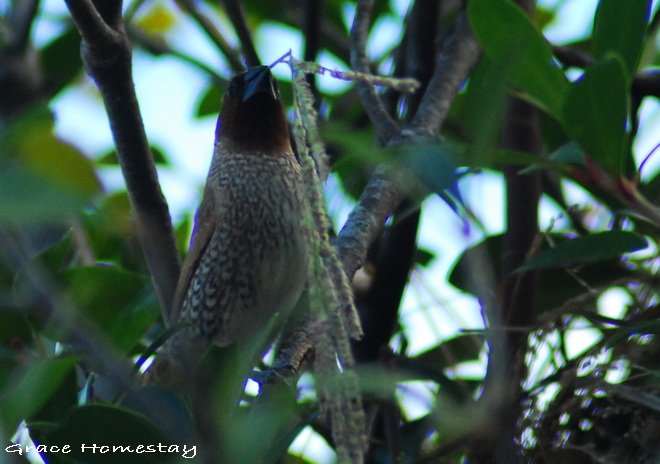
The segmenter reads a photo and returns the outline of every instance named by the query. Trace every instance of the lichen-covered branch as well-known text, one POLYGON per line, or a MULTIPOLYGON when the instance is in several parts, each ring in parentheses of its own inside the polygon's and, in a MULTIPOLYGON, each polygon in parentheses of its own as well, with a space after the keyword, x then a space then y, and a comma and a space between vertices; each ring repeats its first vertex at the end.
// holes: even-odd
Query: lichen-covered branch
POLYGON ((384 168, 379 168, 371 176, 357 204, 350 214, 346 222, 342 228, 335 243, 346 272, 351 278, 358 268, 362 266, 369 246, 375 239, 389 216, 402 198, 402 192, 399 188, 386 173, 384 168))
POLYGON ((320 330, 313 337, 307 349, 315 348, 314 370, 318 380, 318 393, 321 407, 330 413, 332 432, 340 462, 363 463, 365 444, 365 419, 355 367, 350 345, 350 338, 359 338, 362 334, 359 318, 354 305, 350 284, 329 237, 330 220, 323 197, 322 186, 317 170, 327 172, 327 158, 318 134, 315 119, 316 112, 311 104, 311 90, 304 74, 296 70, 295 61, 291 58, 296 94, 296 107, 298 115, 294 125, 294 133, 305 180, 308 205, 306 215, 306 231, 311 250, 308 283, 310 314, 312 324, 319 326, 320 330), (313 157, 309 148, 322 150, 313 157), (338 360, 342 370, 338 371, 338 360))

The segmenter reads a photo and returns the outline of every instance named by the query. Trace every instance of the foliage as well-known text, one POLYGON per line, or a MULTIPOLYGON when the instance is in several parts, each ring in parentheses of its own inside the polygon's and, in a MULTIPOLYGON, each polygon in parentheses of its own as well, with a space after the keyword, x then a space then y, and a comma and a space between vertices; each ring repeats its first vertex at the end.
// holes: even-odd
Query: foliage
MULTIPOLYGON (((312 111, 310 101, 298 102, 297 110, 306 112, 294 127, 308 134, 297 139, 299 152, 327 150, 337 190, 325 194, 356 202, 375 168, 383 168, 407 196, 370 250, 352 285, 366 338, 353 346, 368 424, 367 462, 494 462, 481 455, 506 428, 500 424, 498 401, 507 404, 515 417, 509 440, 520 462, 654 462, 660 458, 657 436, 660 429, 660 307, 659 293, 660 179, 641 161, 658 153, 635 153, 641 104, 660 95, 657 74, 659 21, 648 0, 599 0, 589 37, 560 47, 545 40, 541 27, 552 23, 558 11, 538 8, 530 17, 512 0, 469 0, 465 11, 483 54, 457 95, 437 139, 378 148, 356 88, 324 94, 312 78, 281 83, 286 102, 306 95, 308 81, 321 104, 312 111), (500 176, 514 166, 516 179, 538 180, 542 194, 539 204, 553 203, 557 222, 540 231, 536 222, 534 242, 513 269, 506 267, 509 231, 487 229, 473 204, 460 193, 464 182, 482 182, 481 171, 500 176), (437 337, 423 353, 408 350, 418 328, 408 326, 400 303, 405 287, 410 294, 423 282, 432 282, 434 318, 452 318, 442 292, 458 288, 483 315, 483 325, 466 327, 449 337, 437 337), (446 276, 430 273, 442 249, 423 249, 414 239, 409 243, 398 236, 420 209, 426 215, 437 195, 450 205, 463 227, 481 231, 478 243, 466 243, 446 276), (536 112, 540 151, 523 150, 500 144, 511 128, 506 124, 512 97, 529 104, 536 112), (509 304, 531 275, 533 299, 525 303, 524 323, 509 325, 515 307, 509 304), (499 336, 517 342, 508 353, 498 351, 499 336), (499 360, 506 366, 508 384, 494 374, 499 360), (570 196, 578 189, 586 200, 575 207, 570 196), (411 418, 411 405, 422 402, 423 412, 411 418), (404 271, 400 282, 392 276, 402 260, 404 271), (592 337, 575 350, 578 333, 592 337), (396 254, 412 246, 412 260, 396 254), (319 136, 313 118, 320 108, 319 136), (501 381, 511 398, 493 386, 501 381), (472 376, 468 366, 482 367, 472 376)), ((157 346, 164 327, 126 192, 106 188, 106 173, 117 163, 111 146, 99 154, 84 151, 84 132, 78 140, 64 140, 53 131, 57 115, 48 109, 59 93, 88 87, 79 53, 80 37, 68 14, 25 13, 29 1, 15 1, 0 14, 0 83, 7 96, 0 99, 0 435, 7 445, 17 430, 28 430, 34 442, 48 446, 73 445, 75 453, 42 453, 47 462, 118 462, 116 455, 80 453, 80 443, 168 446, 161 453, 123 453, 121 462, 184 462, 183 447, 216 440, 199 432, 200 417, 193 417, 184 398, 160 387, 129 388, 138 358, 157 346), (58 23, 48 42, 13 44, 21 29, 49 21, 58 23), (17 68, 33 78, 15 78, 17 68)), ((319 412, 314 380, 304 376, 294 389, 279 386, 262 405, 248 389, 229 421, 224 410, 214 410, 226 449, 220 452, 226 462, 315 462, 323 457, 298 457, 291 444, 308 426, 333 449, 332 427, 319 412)), ((212 19, 233 45, 241 41, 235 17, 215 2, 148 2, 133 0, 125 2, 126 29, 133 45, 141 53, 170 57, 209 81, 190 117, 201 119, 215 113, 228 78, 233 74, 231 54, 207 32, 223 61, 220 66, 179 49, 182 23, 204 31, 199 15, 212 19)), ((243 2, 246 25, 255 30, 267 22, 289 27, 320 43, 310 60, 324 50, 346 65, 330 75, 381 84, 392 83, 349 71, 351 49, 344 17, 352 2, 327 0, 317 28, 306 27, 304 2, 243 2)), ((423 55, 435 59, 435 50, 427 43, 414 53, 415 34, 425 23, 411 11, 432 2, 412 1, 408 20, 399 19, 391 2, 375 1, 372 31, 386 18, 403 30, 402 42, 372 63, 375 69, 388 70, 393 63, 396 77, 417 78, 426 90, 430 76, 415 73, 414 60, 423 55)), ((405 88, 379 88, 391 113, 408 117, 414 97, 404 95, 412 81, 404 79, 405 88)), ((461 2, 437 2, 449 5, 432 13, 438 38, 450 34, 461 2)), ((152 144, 158 168, 177 176, 169 147, 152 144)), ((174 226, 180 251, 186 250, 190 219, 174 226)), ((516 198, 507 198, 509 228, 526 220, 514 215, 516 198)), ((305 63, 306 72, 325 73, 326 67, 305 63)), ((220 389, 222 369, 208 384, 220 389)), ((210 353, 208 362, 228 362, 210 353)), ((437 230, 438 242, 446 241, 443 230, 437 230)), ((227 45, 236 57, 241 48, 227 45)), ((421 312, 427 303, 414 301, 421 312)))

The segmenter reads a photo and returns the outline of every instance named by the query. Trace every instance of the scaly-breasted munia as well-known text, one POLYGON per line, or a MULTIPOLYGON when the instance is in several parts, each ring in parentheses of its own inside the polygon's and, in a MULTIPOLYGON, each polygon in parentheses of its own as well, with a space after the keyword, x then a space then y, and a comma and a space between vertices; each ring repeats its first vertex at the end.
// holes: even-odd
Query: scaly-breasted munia
POLYGON ((150 380, 179 389, 188 382, 205 349, 212 343, 222 346, 245 342, 254 333, 264 328, 275 314, 279 313, 279 320, 286 320, 306 285, 307 249, 302 227, 304 209, 304 188, 300 166, 290 145, 288 128, 276 81, 267 66, 258 66, 234 77, 227 88, 217 125, 215 147, 202 202, 197 212, 190 249, 183 266, 174 301, 175 321, 181 327, 165 344, 147 375, 150 380))

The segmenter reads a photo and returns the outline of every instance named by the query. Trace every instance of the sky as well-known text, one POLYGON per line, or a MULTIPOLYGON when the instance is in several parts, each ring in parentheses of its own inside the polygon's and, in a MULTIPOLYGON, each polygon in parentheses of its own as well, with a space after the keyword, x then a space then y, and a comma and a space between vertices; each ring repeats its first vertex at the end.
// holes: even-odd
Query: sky
MULTIPOLYGON (((134 57, 135 82, 148 138, 154 144, 162 147, 171 159, 172 167, 159 169, 159 177, 176 223, 198 204, 212 153, 215 118, 191 119, 201 93, 208 84, 207 79, 174 58, 154 58, 136 50, 134 57)), ((404 298, 401 315, 408 332, 410 353, 418 353, 436 344, 438 340, 454 336, 462 329, 484 327, 478 305, 472 298, 443 283, 445 276, 458 256, 467 246, 481 240, 482 234, 473 227, 467 233, 461 220, 438 198, 425 201, 419 236, 419 246, 435 251, 437 257, 426 270, 414 272, 404 298)), ((112 149, 112 139, 103 107, 93 84, 87 79, 84 85, 72 87, 57 97, 52 106, 56 114, 56 131, 63 139, 73 142, 90 157, 99 157, 112 149)), ((504 230, 503 189, 499 176, 485 172, 464 178, 460 186, 463 197, 491 234, 504 230), (499 199, 493 202, 483 199, 499 199)), ((558 19, 543 32, 553 43, 562 43, 588 35, 597 0, 542 0, 538 3, 549 8, 559 4, 558 19)), ((264 23, 257 30, 256 44, 264 62, 272 62, 290 48, 297 57, 301 56, 301 37, 295 30, 283 28, 273 23, 264 23)), ((174 45, 216 68, 225 66, 215 50, 188 19, 177 23, 170 36, 174 45)), ((400 37, 399 22, 407 10, 408 0, 397 0, 393 2, 397 14, 379 22, 369 41, 369 54, 378 56, 400 37)), ((657 101, 646 103, 642 111, 643 122, 635 149, 638 158, 649 152, 658 141, 660 130, 660 107, 657 101)), ((418 416, 428 409, 432 391, 428 385, 411 384, 403 387, 418 391, 419 404, 406 404, 405 408, 410 417, 418 416)), ((320 462, 332 462, 323 447, 307 433, 298 438, 294 447, 298 450, 306 449, 320 462)), ((341 226, 352 205, 339 195, 331 193, 328 200, 336 225, 341 226)), ((594 340, 595 334, 578 329, 568 334, 574 355, 594 340)), ((620 292, 613 291, 601 301, 601 310, 611 315, 626 302, 620 292)), ((116 168, 103 168, 102 173, 103 183, 111 190, 123 187, 123 180, 116 168)), ((547 201, 542 206, 540 224, 546 229, 552 221, 562 222, 555 207, 547 201)), ((43 43, 53 38, 54 26, 44 19, 35 32, 36 41, 43 43)), ((320 79, 320 89, 329 92, 339 92, 349 84, 325 77, 320 79)), ((348 69, 347 65, 325 52, 319 58, 319 63, 331 68, 348 69)), ((483 374, 483 360, 462 366, 462 373, 483 374)), ((62 0, 45 0, 46 12, 60 13, 64 11, 62 0)), ((657 172, 660 167, 660 156, 654 156, 645 173, 657 172)), ((277 78, 288 79, 288 67, 276 67, 277 78)), ((330 178, 328 192, 336 192, 337 180, 330 178)), ((346 7, 345 14, 348 25, 352 16, 352 8, 346 7)), ((581 199, 579 190, 573 194, 576 201, 581 199)))

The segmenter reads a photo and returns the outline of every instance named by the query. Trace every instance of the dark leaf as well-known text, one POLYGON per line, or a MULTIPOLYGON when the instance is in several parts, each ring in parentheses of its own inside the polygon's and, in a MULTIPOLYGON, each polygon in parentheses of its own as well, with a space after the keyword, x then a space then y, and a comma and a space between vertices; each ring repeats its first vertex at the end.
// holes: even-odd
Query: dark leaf
POLYGON ((411 359, 414 362, 427 367, 442 370, 455 366, 463 362, 477 359, 484 345, 484 336, 476 334, 463 334, 444 341, 431 349, 420 354, 411 359))
POLYGON ((510 84, 524 92, 525 96, 547 112, 559 119, 561 112, 561 102, 567 89, 567 82, 562 72, 553 61, 550 49, 541 33, 521 9, 512 2, 505 0, 472 0, 468 6, 469 16, 475 32, 487 56, 495 63, 508 63, 510 84))
POLYGON ((623 231, 610 231, 606 232, 596 233, 564 241, 549 249, 541 252, 533 257, 515 271, 522 272, 535 269, 560 268, 568 268, 584 264, 612 260, 618 258, 625 253, 636 251, 646 247, 647 243, 644 238, 634 233, 623 231))
MULTIPOLYGON (((549 311, 560 307, 573 298, 589 293, 594 289, 609 287, 615 283, 632 276, 630 272, 613 260, 585 265, 570 273, 565 269, 544 268, 539 270, 538 307, 540 312, 549 311)), ((499 263, 501 258, 502 235, 493 235, 464 251, 454 264, 449 276, 449 283, 466 292, 473 294, 479 298, 489 298, 502 280, 499 263)), ((552 240, 558 244, 567 240, 564 236, 557 234, 551 234, 552 240)), ((548 250, 545 242, 541 250, 548 250)))
POLYGON ((178 246, 177 247, 181 252, 182 254, 186 253, 189 247, 189 242, 191 237, 192 229, 192 221, 190 216, 186 215, 180 223, 176 226, 175 231, 175 238, 178 246))
POLYGON ((82 71, 82 61, 80 55, 80 47, 81 43, 80 34, 76 28, 71 26, 66 29, 65 32, 50 43, 41 51, 41 62, 43 66, 46 79, 51 92, 55 94, 72 81, 82 71))
POLYGON ((68 220, 74 215, 79 213, 102 189, 92 164, 85 156, 72 146, 58 139, 53 133, 53 115, 45 108, 39 108, 25 114, 0 133, 0 199, 0 219, 15 224, 31 224, 43 222, 60 222, 68 220))
POLYGON ((212 83, 207 89, 200 99, 195 112, 195 117, 199 118, 212 115, 216 116, 219 112, 224 89, 212 83))
POLYGON ((123 351, 128 351, 140 338, 143 333, 154 321, 158 315, 157 305, 149 282, 144 276, 114 267, 105 266, 75 268, 64 272, 62 276, 76 306, 82 314, 98 325, 114 343, 117 348, 123 351))
POLYGON ((194 435, 193 419, 188 408, 180 396, 169 390, 158 386, 151 385, 136 389, 130 392, 122 399, 121 406, 131 409, 150 419, 161 427, 171 439, 179 439, 183 442, 192 442, 194 435))
POLYGON ((625 157, 627 135, 626 130, 626 119, 628 104, 628 96, 625 72, 621 60, 616 57, 610 57, 589 67, 581 78, 572 84, 567 96, 562 113, 566 129, 580 144, 591 158, 611 174, 618 176, 622 173, 625 157))
POLYGON ((69 456, 91 464, 113 464, 119 462, 127 464, 156 464, 170 462, 185 455, 192 457, 197 450, 191 448, 195 445, 183 443, 183 440, 174 442, 152 421, 139 414, 125 408, 101 405, 81 406, 71 413, 57 429, 43 433, 42 443, 49 445, 69 445, 71 450, 69 456))
POLYGON ((620 54, 626 64, 627 76, 634 76, 642 51, 647 25, 651 10, 652 0, 628 0, 624 2, 619 0, 600 0, 595 17, 593 29, 593 54, 596 59, 605 59, 608 53, 613 52, 620 54))
POLYGON ((550 159, 566 165, 571 164, 584 165, 585 157, 584 150, 575 142, 570 142, 564 145, 563 145, 549 155, 550 159))
POLYGON ((416 254, 415 258, 415 262, 419 265, 426 266, 436 257, 435 253, 431 251, 426 249, 418 248, 416 254))
POLYGON ((58 422, 71 410, 77 406, 78 396, 78 386, 77 382, 76 369, 69 369, 66 373, 58 387, 53 393, 45 404, 37 411, 32 415, 31 420, 34 421, 58 422))
POLYGON ((41 409, 58 389, 74 366, 76 361, 73 357, 52 357, 36 361, 23 369, 13 372, 18 378, 15 384, 11 384, 0 396, 0 418, 5 428, 11 430, 15 429, 22 418, 28 418, 41 409))

